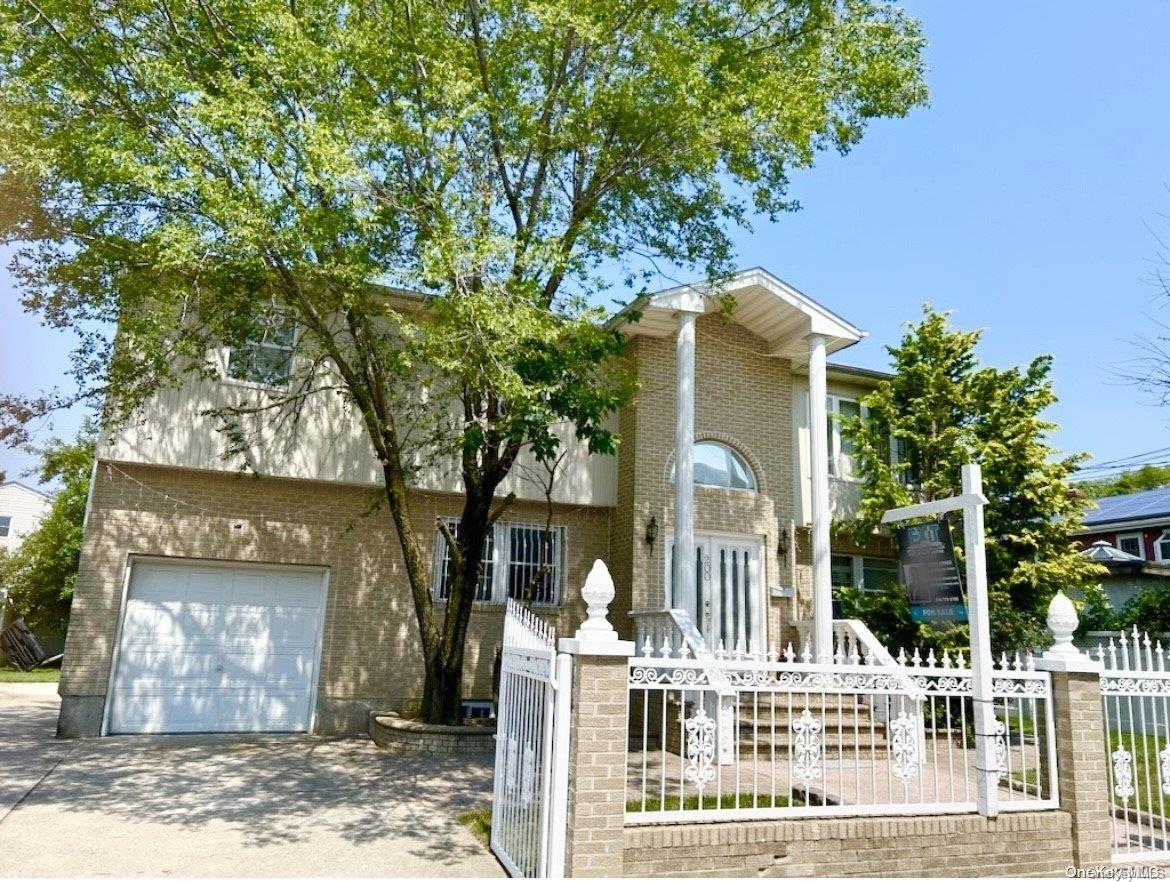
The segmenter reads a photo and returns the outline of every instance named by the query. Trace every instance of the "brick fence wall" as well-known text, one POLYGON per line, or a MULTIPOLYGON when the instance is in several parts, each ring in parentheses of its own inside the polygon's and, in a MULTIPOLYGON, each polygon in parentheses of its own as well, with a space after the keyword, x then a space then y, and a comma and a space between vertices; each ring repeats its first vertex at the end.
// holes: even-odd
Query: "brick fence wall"
POLYGON ((739 823, 696 824, 655 827, 627 827, 624 831, 624 875, 628 877, 722 877, 893 876, 916 877, 987 876, 1062 876, 1073 861, 1070 833, 1071 815, 1060 811, 1006 814, 990 819, 975 815, 856 819, 809 819, 739 823))

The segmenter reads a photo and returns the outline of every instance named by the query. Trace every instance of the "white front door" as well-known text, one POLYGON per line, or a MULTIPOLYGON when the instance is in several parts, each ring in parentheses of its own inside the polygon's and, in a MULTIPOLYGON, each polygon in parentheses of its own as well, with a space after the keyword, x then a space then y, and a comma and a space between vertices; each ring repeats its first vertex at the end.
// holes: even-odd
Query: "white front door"
POLYGON ((325 604, 325 572, 319 569, 218 564, 209 562, 145 559, 133 561, 111 687, 108 732, 115 733, 307 731, 311 723, 325 604))
MULTIPOLYGON (((756 649, 763 651, 766 631, 764 620, 764 599, 762 565, 762 543, 757 537, 696 534, 695 551, 697 610, 688 610, 712 651, 722 649, 730 653, 738 649, 749 651, 756 649)), ((673 598, 673 536, 667 542, 667 582, 673 598)))

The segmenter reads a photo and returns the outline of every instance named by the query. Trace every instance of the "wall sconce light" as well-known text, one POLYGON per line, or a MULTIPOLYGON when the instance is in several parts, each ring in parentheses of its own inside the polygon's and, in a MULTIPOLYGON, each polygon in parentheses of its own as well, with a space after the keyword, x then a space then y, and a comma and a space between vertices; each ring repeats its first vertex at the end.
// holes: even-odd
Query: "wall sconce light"
POLYGON ((777 551, 779 556, 787 560, 789 549, 789 538, 787 530, 781 530, 778 537, 777 544, 777 551))
POLYGON ((645 532, 645 540, 648 544, 653 545, 658 537, 659 527, 656 517, 652 516, 646 525, 645 532))

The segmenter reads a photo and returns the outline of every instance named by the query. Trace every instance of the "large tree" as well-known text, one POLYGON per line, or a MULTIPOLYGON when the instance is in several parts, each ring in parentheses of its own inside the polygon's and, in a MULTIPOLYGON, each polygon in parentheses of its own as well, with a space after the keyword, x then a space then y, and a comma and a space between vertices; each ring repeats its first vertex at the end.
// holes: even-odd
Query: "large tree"
MULTIPOLYGON (((319 394, 339 394, 360 420, 383 472, 385 499, 403 553, 425 659, 424 719, 454 721, 458 714, 465 639, 485 535, 510 502, 496 492, 527 446, 544 462, 556 458, 555 423, 568 423, 594 452, 614 449, 604 419, 630 395, 629 376, 618 368, 621 341, 585 303, 615 278, 637 289, 645 267, 670 266, 716 278, 730 267, 729 228, 793 208, 785 193, 791 169, 810 166, 819 149, 852 147, 870 118, 902 115, 925 100, 921 36, 917 22, 880 0, 532 0, 407 0, 0 0, 0 156, 4 177, 3 236, 29 243, 18 260, 27 306, 55 324, 83 329, 74 369, 83 397, 102 401, 110 425, 128 417, 144 399, 187 372, 215 373, 207 350, 223 343, 237 347, 275 321, 299 327, 296 378, 264 399, 265 415, 285 417, 319 394), (448 536, 455 564, 447 604, 432 602, 420 528, 408 507, 412 463, 450 460, 464 488, 460 528, 448 536), (114 342, 100 334, 101 322, 118 321, 114 342), (389 293, 398 289, 426 294, 425 303, 389 293)), ((71 396, 8 397, 9 435, 71 396)), ((248 449, 255 413, 218 413, 235 448, 248 449)))
MULTIPOLYGON (((863 477, 861 539, 874 530, 887 509, 959 494, 961 465, 972 462, 981 465, 986 496, 985 531, 993 645, 1006 650, 1040 645, 1045 636, 1044 623, 1048 602, 1056 591, 1094 584, 1104 570, 1079 554, 1069 535, 1079 526, 1089 501, 1068 483, 1084 455, 1063 456, 1051 445, 1050 434, 1057 427, 1043 415, 1056 399, 1050 376, 1052 357, 1040 355, 1026 366, 1003 369, 980 365, 976 351, 982 332, 951 329, 947 315, 927 307, 920 323, 908 327, 899 344, 888 348, 894 374, 862 399, 865 415, 848 421, 843 430, 855 446, 863 477)), ((906 633, 908 607, 884 597, 881 602, 903 620, 886 624, 906 633)), ((924 626, 917 636, 929 642, 939 636, 924 626)))

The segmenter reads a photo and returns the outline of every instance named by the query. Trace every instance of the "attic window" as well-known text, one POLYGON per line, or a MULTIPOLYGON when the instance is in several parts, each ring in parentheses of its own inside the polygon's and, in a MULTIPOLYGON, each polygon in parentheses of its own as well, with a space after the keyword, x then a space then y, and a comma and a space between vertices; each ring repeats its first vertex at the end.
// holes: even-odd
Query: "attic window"
POLYGON ((754 474, 744 459, 727 445, 713 441, 705 441, 694 444, 694 484, 740 490, 757 490, 758 486, 754 474))

